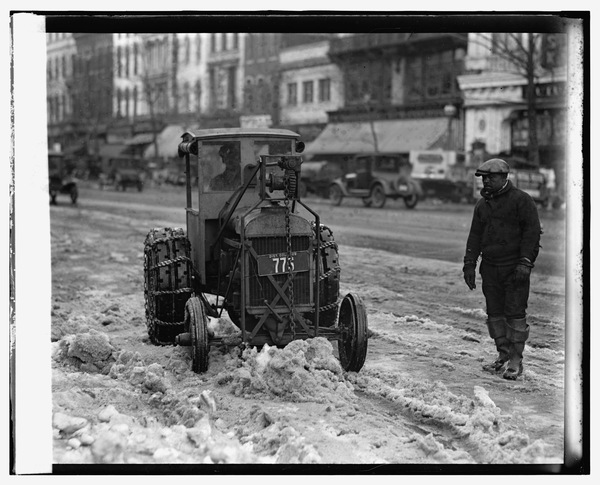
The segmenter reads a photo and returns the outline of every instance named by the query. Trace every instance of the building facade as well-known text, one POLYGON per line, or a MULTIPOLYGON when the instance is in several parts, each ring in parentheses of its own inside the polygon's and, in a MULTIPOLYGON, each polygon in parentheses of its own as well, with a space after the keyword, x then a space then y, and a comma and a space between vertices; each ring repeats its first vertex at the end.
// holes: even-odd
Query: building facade
POLYGON ((527 88, 528 81, 524 62, 510 61, 508 53, 518 48, 531 50, 531 65, 534 75, 534 91, 532 100, 536 114, 537 131, 541 166, 552 167, 563 157, 566 140, 566 102, 565 93, 567 78, 565 52, 566 34, 492 34, 477 33, 469 35, 469 43, 465 74, 458 77, 464 100, 465 126, 465 146, 483 145, 488 153, 515 157, 524 161, 528 159, 529 127, 527 88), (529 47, 529 36, 535 37, 529 47))
POLYGON ((341 72, 343 105, 337 109, 328 112, 328 124, 316 140, 308 147, 307 152, 316 155, 346 160, 358 152, 385 151, 408 154, 411 150, 439 149, 462 150, 462 120, 461 116, 462 98, 456 78, 463 73, 467 44, 467 34, 437 33, 378 33, 345 35, 331 40, 328 56, 341 72))
POLYGON ((279 56, 280 69, 279 84, 280 125, 300 133, 305 141, 309 142, 315 139, 329 121, 328 112, 336 110, 343 106, 343 82, 341 70, 329 59, 328 54, 330 44, 329 40, 296 45, 282 49, 279 56))

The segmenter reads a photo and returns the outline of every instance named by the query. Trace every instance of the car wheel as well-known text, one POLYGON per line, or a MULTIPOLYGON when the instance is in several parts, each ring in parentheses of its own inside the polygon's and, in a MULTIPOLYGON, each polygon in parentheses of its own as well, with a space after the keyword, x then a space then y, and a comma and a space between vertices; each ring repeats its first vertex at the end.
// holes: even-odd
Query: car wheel
POLYGON ((78 195, 78 191, 77 187, 73 187, 72 189, 71 187, 70 195, 72 203, 72 204, 76 204, 77 203, 78 195))
POLYGON ((404 202, 407 208, 411 209, 413 208, 417 205, 418 201, 418 195, 415 193, 411 194, 411 195, 404 198, 404 202))
POLYGON ((377 185, 372 189, 370 197, 373 207, 378 208, 382 208, 385 204, 386 200, 386 196, 382 186, 381 185, 377 185))
POLYGON ((343 194, 341 188, 337 185, 332 185, 330 188, 330 199, 332 203, 332 205, 337 206, 341 204, 343 198, 343 194))

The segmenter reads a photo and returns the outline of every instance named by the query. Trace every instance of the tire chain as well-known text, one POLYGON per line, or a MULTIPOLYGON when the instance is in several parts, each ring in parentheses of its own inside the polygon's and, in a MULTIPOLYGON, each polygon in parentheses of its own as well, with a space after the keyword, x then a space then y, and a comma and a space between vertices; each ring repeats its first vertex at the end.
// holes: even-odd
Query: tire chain
MULTIPOLYGON (((333 234, 330 228, 322 224, 320 233, 321 239, 320 249, 322 254, 318 257, 328 260, 329 254, 328 248, 332 248, 335 252, 336 256, 333 266, 321 274, 319 280, 320 282, 329 279, 329 277, 335 274, 340 274, 341 270, 337 256, 338 245, 333 238, 333 234), (331 239, 325 242, 323 235, 326 231, 326 237, 331 239)), ((342 300, 338 297, 336 301, 319 307, 319 312, 323 312, 337 308, 342 300)), ((317 230, 316 229, 316 224, 314 221, 310 223, 316 237, 317 230)), ((321 289, 319 284, 319 286, 319 292, 321 289)))
MULTIPOLYGON (((149 256, 158 245, 168 242, 179 241, 183 241, 185 251, 189 253, 190 245, 186 236, 181 228, 154 228, 147 235, 144 245, 144 284, 145 308, 148 332, 153 342, 160 345, 171 345, 172 341, 165 341, 161 340, 156 337, 156 325, 170 326, 183 325, 184 321, 171 322, 158 319, 154 316, 154 312, 149 303, 150 299, 158 295, 190 293, 194 290, 190 287, 185 287, 172 290, 153 290, 148 287, 148 276, 152 270, 160 267, 173 266, 180 263, 189 262, 191 263, 191 259, 187 256, 179 256, 175 258, 159 262, 150 267, 148 263, 149 256), (165 236, 156 238, 154 237, 158 232, 162 232, 165 236)), ((193 265, 189 264, 192 270, 193 265)))

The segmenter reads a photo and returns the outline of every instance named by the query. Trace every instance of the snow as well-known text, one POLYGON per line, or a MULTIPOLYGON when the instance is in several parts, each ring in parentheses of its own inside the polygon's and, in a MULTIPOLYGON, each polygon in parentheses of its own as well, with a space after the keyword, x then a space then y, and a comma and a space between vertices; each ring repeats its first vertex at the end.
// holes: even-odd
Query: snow
POLYGON ((52 378, 54 463, 63 464, 298 464, 527 464, 562 463, 562 397, 565 354, 561 344, 564 324, 553 307, 561 281, 545 275, 531 301, 539 309, 532 321, 532 336, 525 350, 527 362, 522 378, 512 383, 480 370, 481 364, 494 357, 493 345, 487 333, 480 294, 456 291, 453 286, 460 276, 460 264, 371 250, 372 264, 366 265, 362 248, 341 246, 342 292, 359 294, 367 306, 369 325, 369 350, 364 368, 358 373, 343 371, 338 361, 336 345, 323 338, 294 341, 284 348, 240 346, 239 330, 224 316, 210 319, 209 327, 223 342, 210 347, 209 370, 204 374, 192 373, 189 347, 151 345, 145 327, 141 243, 136 213, 125 215, 91 210, 65 211, 53 210, 52 378), (122 245, 123 238, 129 238, 136 244, 122 245))

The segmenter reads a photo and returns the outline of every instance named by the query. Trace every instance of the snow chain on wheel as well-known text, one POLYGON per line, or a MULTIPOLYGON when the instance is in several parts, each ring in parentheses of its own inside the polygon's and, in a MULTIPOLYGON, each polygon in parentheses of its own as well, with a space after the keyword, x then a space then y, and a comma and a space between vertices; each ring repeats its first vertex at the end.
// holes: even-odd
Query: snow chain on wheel
POLYGON ((173 344, 177 335, 184 332, 185 305, 192 292, 192 268, 190 256, 190 244, 182 228, 154 228, 147 235, 144 248, 144 286, 146 318, 149 337, 155 345, 166 345, 173 344))
MULTIPOLYGON (((330 327, 335 325, 337 316, 338 306, 340 275, 340 269, 338 251, 338 246, 334 239, 331 229, 325 225, 321 225, 320 238, 321 253, 320 258, 321 268, 319 286, 319 299, 320 303, 319 324, 320 327, 330 327)), ((313 231, 316 237, 316 225, 314 221, 311 223, 313 231)), ((314 322, 314 313, 312 317, 314 322)))

